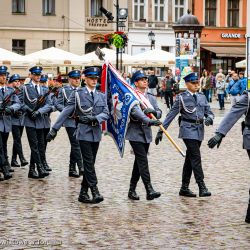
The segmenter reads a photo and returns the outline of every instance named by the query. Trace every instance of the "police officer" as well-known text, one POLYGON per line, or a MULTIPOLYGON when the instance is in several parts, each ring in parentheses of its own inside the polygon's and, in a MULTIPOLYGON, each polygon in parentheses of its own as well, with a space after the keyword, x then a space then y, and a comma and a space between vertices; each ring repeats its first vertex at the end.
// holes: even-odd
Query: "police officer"
MULTIPOLYGON (((213 149, 217 144, 217 148, 219 147, 223 139, 234 125, 242 116, 244 114, 246 115, 245 120, 242 125, 243 133, 243 148, 247 150, 248 155, 250 160, 250 111, 249 107, 250 97, 250 93, 246 91, 245 91, 242 96, 240 96, 235 105, 233 105, 229 113, 224 117, 216 131, 215 136, 211 138, 208 142, 208 146, 213 149)), ((245 217, 245 222, 250 223, 250 189, 249 192, 249 201, 246 218, 245 217)))
MULTIPOLYGON (((11 164, 12 167, 20 167, 20 165, 17 161, 17 155, 18 155, 20 160, 21 166, 25 166, 29 164, 28 163, 24 156, 22 146, 22 142, 21 140, 23 132, 24 127, 22 123, 23 117, 23 113, 21 109, 15 112, 14 112, 11 118, 12 118, 12 130, 13 142, 13 146, 11 164)), ((21 87, 20 82, 20 75, 18 74, 14 74, 10 77, 9 81, 9 85, 10 83, 15 90, 15 88, 19 88, 21 87)))
POLYGON ((6 66, 0 66, 0 166, 4 175, 4 179, 9 179, 13 176, 9 173, 14 171, 10 169, 10 165, 8 161, 7 148, 7 143, 9 135, 9 131, 10 132, 12 128, 11 119, 11 115, 15 112, 21 108, 20 102, 18 98, 14 92, 13 88, 9 87, 6 86, 7 68, 6 66), (11 95, 11 97, 9 102, 4 104, 3 101, 10 97, 11 95))
MULTIPOLYGON (((66 106, 56 121, 47 137, 48 141, 55 138, 57 132, 68 117, 70 115, 74 112, 79 116, 79 121, 76 132, 76 139, 79 140, 83 162, 84 170, 83 179, 78 201, 85 203, 98 203, 103 201, 103 196, 99 192, 97 185, 97 178, 94 166, 98 150, 102 132, 101 129, 101 122, 107 120, 109 116, 108 108, 105 96, 103 93, 96 91, 95 87, 100 74, 99 68, 95 67, 91 67, 84 70, 86 87, 80 88, 72 93, 66 106), (91 201, 88 193, 88 188, 90 188, 93 198, 91 201)), ((75 75, 79 76, 80 72, 73 71, 69 73, 71 77, 75 75)))
MULTIPOLYGON (((184 77, 187 89, 186 91, 178 95, 171 110, 167 115, 163 124, 163 125, 166 130, 178 113, 182 114, 179 118, 180 123, 179 138, 182 138, 187 148, 185 162, 183 167, 182 184, 179 195, 189 197, 197 197, 189 188, 189 185, 192 173, 193 171, 196 182, 199 187, 199 197, 211 196, 211 194, 206 187, 204 180, 204 176, 202 168, 200 149, 201 144, 204 137, 204 122, 206 126, 212 125, 214 116, 204 94, 197 92, 200 87, 198 80, 197 73, 191 72, 184 77)), ((162 140, 162 131, 158 131, 155 141, 156 145, 162 140)))
MULTIPOLYGON (((71 148, 70 155, 69 172, 69 176, 77 178, 84 173, 80 146, 79 142, 76 138, 75 134, 76 128, 76 122, 73 116, 70 116, 65 120, 63 125, 65 128, 70 142, 71 148), (77 173, 76 168, 76 163, 78 166, 79 170, 79 174, 77 173)), ((74 70, 68 73, 69 80, 69 85, 67 86, 62 87, 59 92, 56 107, 60 112, 67 106, 68 101, 71 94, 79 89, 80 85, 80 81, 81 73, 79 70, 74 70)))
POLYGON ((45 158, 44 128, 45 128, 44 114, 46 114, 51 111, 51 103, 50 98, 51 97, 47 96, 44 103, 40 105, 38 103, 39 97, 44 96, 48 92, 39 85, 42 69, 43 68, 39 66, 35 66, 29 69, 31 81, 27 84, 24 85, 19 97, 20 100, 23 104, 22 108, 25 113, 23 120, 23 123, 25 127, 31 151, 30 164, 29 170, 28 177, 34 179, 43 178, 49 175, 49 172, 44 169, 43 162, 45 158), (37 167, 37 174, 35 167, 37 167))
POLYGON ((146 76, 143 71, 136 71, 133 75, 131 79, 131 83, 135 85, 137 90, 141 92, 149 101, 152 104, 153 108, 146 108, 144 109, 137 105, 132 108, 130 115, 130 120, 125 138, 129 141, 134 153, 135 157, 128 195, 129 198, 133 200, 139 200, 139 197, 136 192, 136 187, 140 177, 141 177, 147 193, 146 198, 148 200, 152 200, 161 196, 161 193, 154 190, 151 184, 151 180, 150 175, 147 156, 150 144, 152 140, 152 134, 151 125, 158 126, 162 123, 158 120, 151 120, 147 115, 153 114, 157 119, 160 119, 162 113, 157 104, 156 97, 152 94, 146 93, 148 86, 148 80, 146 76))

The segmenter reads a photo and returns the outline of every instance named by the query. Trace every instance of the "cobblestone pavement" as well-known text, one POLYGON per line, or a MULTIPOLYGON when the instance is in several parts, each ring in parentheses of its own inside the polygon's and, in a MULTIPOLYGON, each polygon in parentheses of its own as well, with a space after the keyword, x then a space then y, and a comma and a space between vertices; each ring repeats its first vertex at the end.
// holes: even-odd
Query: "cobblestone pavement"
MULTIPOLYGON (((250 174, 249 161, 246 153, 242 148, 242 139, 239 122, 229 133, 218 150, 211 150, 205 145, 224 115, 226 111, 219 111, 216 104, 212 103, 216 116, 214 127, 206 127, 206 137, 201 149, 206 183, 213 196, 209 198, 181 198, 178 194, 181 182, 182 167, 184 159, 175 150, 165 138, 158 147, 151 143, 149 160, 153 186, 157 190, 163 193, 159 199, 147 202, 144 188, 140 181, 138 188, 138 193, 142 199, 138 202, 133 202, 127 199, 127 194, 133 161, 128 142, 124 157, 120 159, 118 152, 111 138, 107 136, 103 137, 96 163, 97 174, 99 178, 99 189, 105 198, 104 202, 97 205, 85 205, 77 202, 81 179, 68 178, 69 143, 63 128, 59 132, 56 140, 48 145, 48 161, 54 170, 48 178, 41 180, 32 180, 27 178, 28 168, 17 169, 14 174, 14 178, 0 183, 0 248, 11 249, 127 249, 250 249, 250 225, 245 224, 244 220, 247 206, 250 174)), ((177 118, 168 130, 184 150, 184 145, 178 137, 177 118)), ((30 155, 25 133, 23 141, 26 158, 30 155)), ((192 176, 191 189, 198 193, 198 189, 192 176)), ((165 110, 164 102, 159 100, 160 106, 165 110)), ((158 128, 154 128, 154 137, 158 128)), ((54 113, 53 120, 58 116, 54 113)), ((230 105, 228 103, 226 112, 230 105)))

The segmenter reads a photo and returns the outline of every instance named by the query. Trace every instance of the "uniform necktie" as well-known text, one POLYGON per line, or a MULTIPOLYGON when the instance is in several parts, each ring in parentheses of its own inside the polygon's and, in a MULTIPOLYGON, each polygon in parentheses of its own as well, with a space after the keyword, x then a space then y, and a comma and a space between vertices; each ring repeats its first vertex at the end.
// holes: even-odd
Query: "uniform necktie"
POLYGON ((39 94, 38 87, 38 85, 35 85, 35 89, 37 93, 38 94, 39 94))
POLYGON ((90 92, 92 99, 93 101, 94 99, 94 93, 92 91, 90 92))
POLYGON ((196 94, 193 94, 193 99, 194 97, 195 102, 197 102, 197 98, 196 94))

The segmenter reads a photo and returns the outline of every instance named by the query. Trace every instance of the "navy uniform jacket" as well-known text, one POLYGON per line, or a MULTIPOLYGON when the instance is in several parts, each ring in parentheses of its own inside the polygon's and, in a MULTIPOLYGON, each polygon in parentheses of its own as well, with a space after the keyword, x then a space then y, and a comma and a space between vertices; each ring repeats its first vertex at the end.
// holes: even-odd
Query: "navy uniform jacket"
POLYGON ((95 91, 94 96, 94 102, 91 96, 86 87, 83 88, 80 88, 76 91, 72 92, 67 105, 63 110, 59 116, 57 120, 53 126, 54 129, 59 130, 67 118, 75 112, 76 114, 83 115, 80 109, 85 110, 87 110, 92 107, 91 114, 97 118, 99 124, 96 126, 92 126, 88 124, 78 124, 76 131, 76 139, 85 141, 94 142, 100 142, 102 133, 101 126, 101 122, 107 120, 109 117, 109 112, 105 96, 102 92, 95 91), (76 93, 79 94, 79 104, 76 98, 76 93), (79 109, 79 105, 80 103, 80 107, 79 109))
MULTIPOLYGON (((52 93, 50 93, 51 109, 50 111, 42 116, 44 120, 44 128, 50 128, 51 126, 51 120, 50 116, 51 112, 53 112, 54 111, 52 101, 51 99, 52 93)), ((42 89, 43 87, 44 93, 45 93, 49 91, 49 88, 45 86, 41 86, 42 89)))
MULTIPOLYGON (((210 118, 214 119, 214 115, 210 108, 210 107, 203 93, 196 93, 197 99, 197 103, 193 97, 187 90, 177 96, 173 106, 169 113, 167 115, 163 124, 164 128, 167 129, 170 124, 179 112, 182 118, 192 120, 203 120, 205 116, 210 118)), ((196 124, 185 121, 182 120, 180 124, 179 138, 188 139, 193 139, 201 141, 204 139, 204 123, 196 124)))
MULTIPOLYGON (((5 132, 7 133, 11 131, 12 127, 12 120, 11 115, 2 115, 1 113, 0 118, 0 132, 5 132)), ((15 112, 21 108, 20 101, 15 93, 14 95, 12 95, 11 99, 8 105, 6 106, 9 106, 14 109, 15 112)), ((6 97, 15 91, 14 90, 14 89, 10 87, 6 87, 5 85, 5 89, 4 96, 1 90, 0 93, 0 103, 2 103, 5 97, 6 97)))
MULTIPOLYGON (((22 90, 20 94, 18 95, 22 105, 22 109, 25 113, 22 124, 27 127, 32 127, 38 129, 43 129, 48 127, 48 125, 44 118, 44 117, 49 115, 47 114, 51 111, 52 107, 51 103, 50 96, 47 96, 44 105, 37 110, 42 114, 38 116, 35 121, 31 120, 26 112, 26 111, 28 107, 32 109, 36 106, 36 101, 35 101, 39 96, 36 91, 32 83, 29 83, 24 85, 22 90), (28 94, 28 96, 27 97, 26 90, 28 94)), ((47 91, 46 89, 38 85, 40 89, 40 95, 44 95, 47 91)))
MULTIPOLYGON (((67 104, 69 100, 70 95, 75 91, 72 86, 68 85, 69 86, 65 86, 60 89, 57 100, 56 105, 57 110, 61 112, 67 105, 67 104)), ((71 127, 76 128, 76 123, 74 119, 69 117, 68 116, 63 125, 65 127, 71 127)))
MULTIPOLYGON (((242 116, 242 115, 246 113, 249 107, 249 99, 248 94, 246 91, 242 96, 241 95, 235 105, 233 105, 231 109, 223 119, 220 124, 217 130, 216 131, 224 135, 226 135, 229 131, 234 125, 242 116)), ((243 133, 243 148, 246 149, 250 149, 250 129, 246 127, 245 126, 243 133)))
MULTIPOLYGON (((149 117, 145 115, 139 105, 137 105, 132 108, 130 115, 130 120, 125 138, 130 141, 133 141, 145 143, 150 143, 152 140, 152 131, 151 127, 147 126, 150 119, 149 117)), ((157 119, 160 119, 161 117, 162 112, 159 108, 157 102, 156 97, 150 94, 146 94, 146 96, 157 113, 157 119)))

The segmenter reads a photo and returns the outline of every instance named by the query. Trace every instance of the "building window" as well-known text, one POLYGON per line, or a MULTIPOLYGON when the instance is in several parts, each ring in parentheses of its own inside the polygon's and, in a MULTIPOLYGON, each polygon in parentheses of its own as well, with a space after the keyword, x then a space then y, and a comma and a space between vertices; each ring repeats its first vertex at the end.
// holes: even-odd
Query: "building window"
POLYGON ((24 55, 25 55, 25 40, 17 40, 13 39, 12 42, 12 51, 19 54, 24 55))
POLYGON ((228 0, 228 27, 239 27, 239 0, 228 0))
POLYGON ((25 13, 25 0, 12 0, 12 13, 25 13))
POLYGON ((146 1, 144 0, 134 0, 134 19, 135 21, 139 21, 145 19, 145 12, 146 8, 145 6, 146 2, 145 4, 146 1))
POLYGON ((154 5, 155 17, 155 21, 164 21, 164 15, 165 1, 163 0, 154 0, 154 5))
POLYGON ((184 15, 185 5, 185 1, 183 0, 175 0, 175 8, 174 6, 175 10, 174 11, 175 15, 175 19, 174 19, 176 23, 178 21, 180 17, 184 15))
POLYGON ((103 1, 101 0, 91 0, 91 16, 94 17, 98 17, 102 16, 102 14, 100 10, 100 7, 103 6, 103 1))
POLYGON ((205 25, 208 26, 216 26, 216 2, 218 1, 214 0, 206 0, 205 5, 205 25))
POLYGON ((43 0, 43 15, 55 15, 55 0, 43 0))
POLYGON ((46 49, 51 47, 55 47, 55 40, 43 40, 43 49, 46 49))

